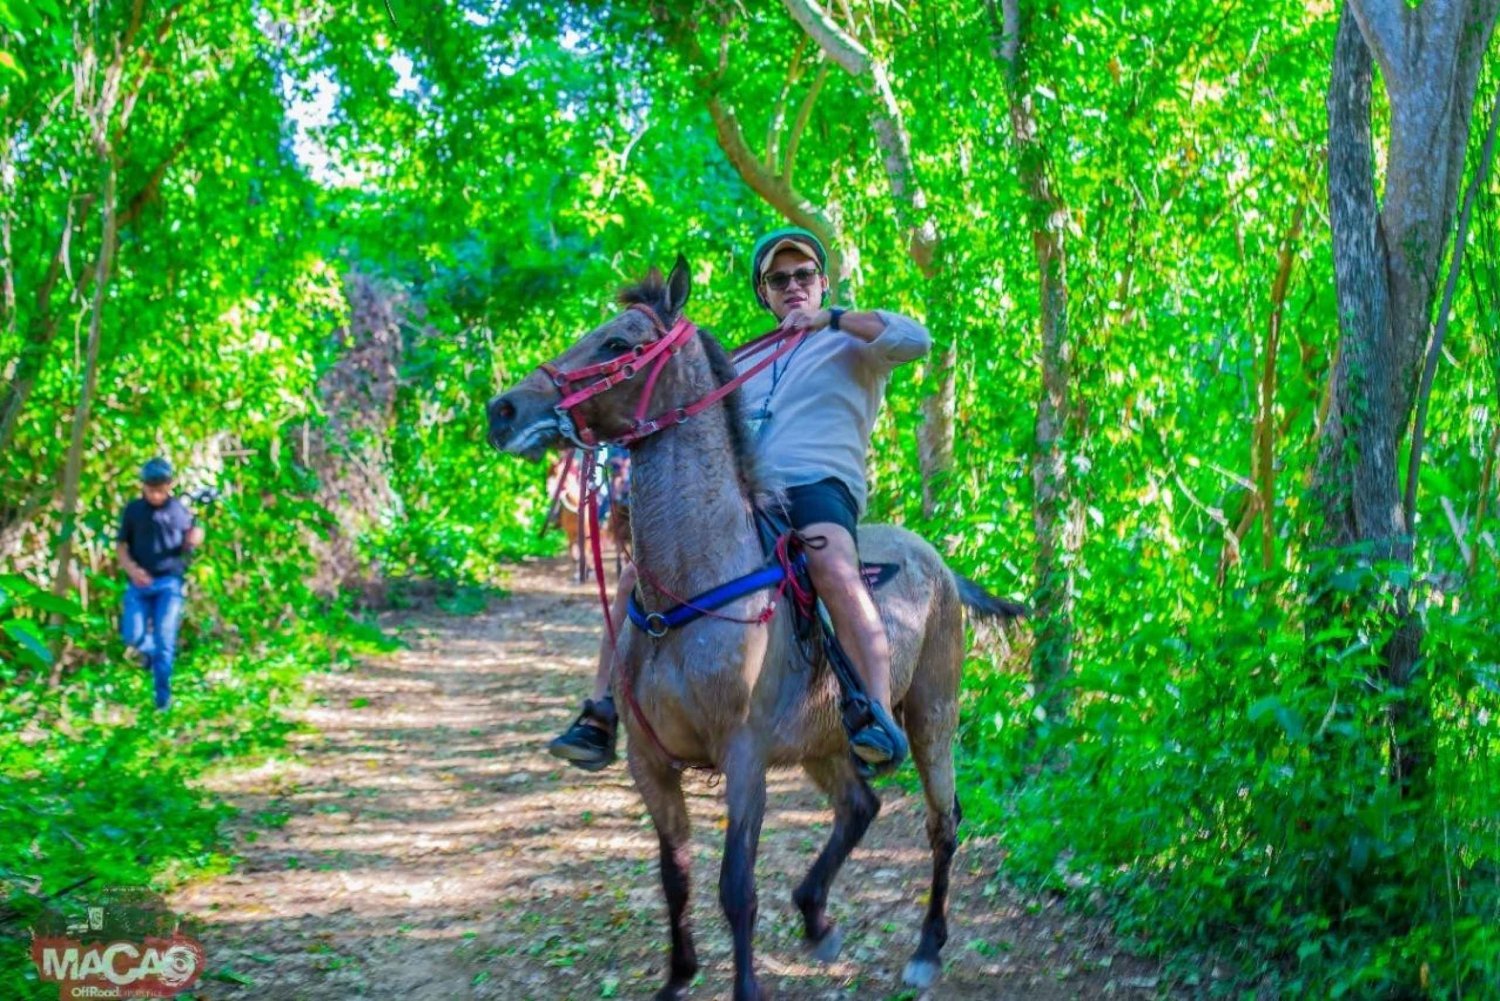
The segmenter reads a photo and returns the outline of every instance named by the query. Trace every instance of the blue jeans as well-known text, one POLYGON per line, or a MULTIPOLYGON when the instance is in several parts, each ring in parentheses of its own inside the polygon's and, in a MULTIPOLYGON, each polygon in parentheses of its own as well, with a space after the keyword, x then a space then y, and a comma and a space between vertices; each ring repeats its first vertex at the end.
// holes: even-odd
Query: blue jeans
POLYGON ((153 674, 156 707, 164 710, 170 703, 170 686, 177 636, 183 605, 182 578, 174 576, 156 577, 148 587, 140 587, 133 583, 128 584, 124 597, 121 631, 125 643, 139 650, 147 656, 153 674))

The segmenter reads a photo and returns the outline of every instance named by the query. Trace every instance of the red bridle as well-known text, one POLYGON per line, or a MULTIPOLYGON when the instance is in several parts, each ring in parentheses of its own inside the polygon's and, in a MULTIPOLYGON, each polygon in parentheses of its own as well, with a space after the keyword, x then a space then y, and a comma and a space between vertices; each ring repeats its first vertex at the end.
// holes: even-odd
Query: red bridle
POLYGON ((798 346, 808 333, 804 330, 773 330, 735 352, 736 360, 776 345, 778 349, 728 382, 695 401, 646 419, 651 397, 662 370, 688 340, 698 332, 698 328, 682 316, 669 330, 653 309, 640 303, 629 307, 649 318, 657 336, 615 359, 566 372, 547 362, 539 366, 562 395, 555 407, 562 436, 586 449, 594 449, 604 442, 575 413, 581 404, 631 379, 650 366, 636 410, 632 429, 611 439, 607 443, 627 447, 666 428, 682 423, 723 399, 750 378, 798 346))

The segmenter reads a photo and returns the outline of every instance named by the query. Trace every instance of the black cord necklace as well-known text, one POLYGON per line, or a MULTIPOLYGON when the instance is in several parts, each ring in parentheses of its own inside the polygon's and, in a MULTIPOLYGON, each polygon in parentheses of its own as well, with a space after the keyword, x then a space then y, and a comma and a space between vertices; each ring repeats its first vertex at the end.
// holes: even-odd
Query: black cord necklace
POLYGON ((757 435, 763 435, 767 426, 773 415, 770 404, 779 387, 779 383, 789 370, 792 362, 811 334, 804 334, 798 345, 782 359, 773 361, 771 368, 771 385, 766 394, 759 409, 752 415, 751 420, 756 429, 757 435))

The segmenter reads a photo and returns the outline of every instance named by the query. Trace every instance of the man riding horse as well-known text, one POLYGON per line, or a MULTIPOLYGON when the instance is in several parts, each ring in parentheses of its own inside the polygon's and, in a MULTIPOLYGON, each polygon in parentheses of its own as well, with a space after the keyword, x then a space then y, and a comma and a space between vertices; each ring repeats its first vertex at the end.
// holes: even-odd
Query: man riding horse
MULTIPOLYGON (((827 907, 833 881, 881 809, 867 776, 910 755, 922 787, 932 865, 918 944, 901 975, 905 985, 923 991, 936 982, 948 933, 947 903, 961 814, 953 754, 965 644, 965 616, 1008 622, 1026 612, 954 570, 930 544, 900 526, 859 524, 859 546, 881 573, 868 616, 852 605, 869 596, 852 567, 855 519, 864 495, 863 458, 889 370, 929 349, 927 334, 913 323, 890 314, 839 314, 823 309, 822 249, 807 233, 772 234, 753 254, 756 293, 787 327, 740 349, 765 355, 739 372, 721 345, 684 315, 691 288, 690 267, 680 255, 667 276, 654 268, 619 294, 621 310, 486 404, 489 442, 499 451, 535 460, 566 444, 631 446, 634 565, 608 626, 628 615, 632 623, 605 647, 628 738, 628 767, 655 829, 671 947, 659 1001, 684 1001, 700 970, 691 924, 691 822, 682 780, 685 768, 713 768, 722 775, 726 813, 718 896, 732 936, 735 1001, 765 1001, 753 954, 758 905, 755 871, 771 769, 799 767, 827 797, 834 814, 827 841, 792 894, 812 956, 826 963, 838 958, 843 938, 827 907), (790 575, 801 560, 784 529, 762 530, 770 493, 779 497, 816 563, 812 575, 837 613, 859 668, 818 622, 825 659, 808 652, 807 591, 790 575), (752 439, 746 404, 760 408, 756 441, 752 439), (776 535, 774 556, 767 557, 767 535, 776 535)), ((579 723, 602 736, 596 768, 609 761, 612 715, 599 690, 579 723)))
MULTIPOLYGON (((891 715, 891 658, 887 636, 875 603, 861 575, 857 546, 857 524, 866 504, 865 464, 871 435, 892 369, 928 354, 932 340, 926 328, 910 318, 883 310, 858 311, 824 307, 829 294, 825 248, 813 233, 794 227, 776 230, 759 239, 752 254, 752 288, 760 304, 775 314, 781 330, 804 329, 810 333, 794 350, 744 383, 741 391, 748 404, 762 486, 781 492, 784 517, 804 542, 809 575, 832 620, 837 635, 862 680, 872 710, 862 726, 849 735, 851 750, 874 772, 896 768, 908 753, 908 739, 891 715)), ((593 693, 574 723, 548 746, 552 753, 586 770, 600 770, 614 761, 618 715, 609 694, 614 650, 607 630, 599 651, 593 693)), ((627 614, 625 605, 637 581, 633 568, 626 567, 610 615, 618 632, 627 614)))

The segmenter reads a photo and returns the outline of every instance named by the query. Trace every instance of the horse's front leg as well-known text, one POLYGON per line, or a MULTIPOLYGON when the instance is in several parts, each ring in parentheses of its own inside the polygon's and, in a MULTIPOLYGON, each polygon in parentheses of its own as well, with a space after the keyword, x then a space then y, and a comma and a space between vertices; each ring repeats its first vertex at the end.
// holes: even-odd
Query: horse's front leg
POLYGON ((757 899, 754 870, 766 799, 766 768, 764 754, 754 737, 746 730, 730 739, 722 766, 725 780, 728 817, 726 842, 720 880, 720 900, 733 935, 734 977, 733 1001, 761 1001, 765 998, 754 972, 753 939, 757 913, 757 899))
POLYGON ((668 980, 656 996, 656 1001, 681 1001, 699 968, 689 922, 690 874, 690 821, 683 793, 680 773, 653 757, 632 753, 629 757, 630 771, 647 807, 658 835, 660 856, 660 873, 668 910, 671 940, 671 949, 668 980))

